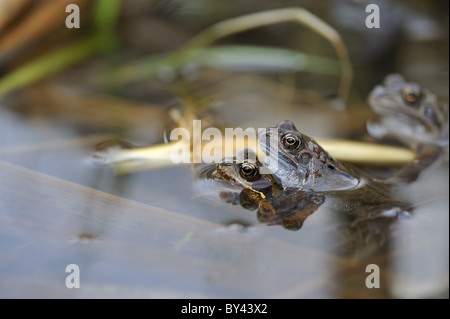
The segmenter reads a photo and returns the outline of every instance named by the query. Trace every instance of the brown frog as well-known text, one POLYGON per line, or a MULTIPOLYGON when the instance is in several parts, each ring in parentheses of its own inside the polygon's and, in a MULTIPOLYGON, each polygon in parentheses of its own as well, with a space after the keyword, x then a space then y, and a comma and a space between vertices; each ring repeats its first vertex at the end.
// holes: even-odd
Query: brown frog
POLYGON ((306 218, 316 211, 323 203, 325 199, 323 195, 312 192, 300 190, 295 188, 286 188, 282 186, 279 180, 276 176, 269 174, 261 174, 260 169, 261 163, 258 162, 252 163, 246 160, 239 162, 221 162, 216 165, 215 177, 227 182, 235 188, 235 191, 225 192, 220 193, 220 198, 226 202, 234 204, 239 204, 244 208, 248 210, 257 210, 257 217, 260 222, 271 225, 281 225, 285 228, 291 230, 297 230, 301 228, 306 218))
POLYGON ((417 179, 423 170, 435 163, 439 163, 444 157, 448 146, 449 128, 449 113, 448 106, 437 99, 436 95, 428 90, 421 88, 417 83, 406 82, 400 74, 391 74, 386 77, 383 84, 375 87, 367 98, 372 110, 379 116, 378 120, 369 122, 367 126, 369 133, 376 138, 391 137, 411 148, 416 154, 415 160, 403 167, 392 177, 382 182, 392 184, 403 182, 411 182, 417 179))
POLYGON ((278 160, 278 166, 273 175, 280 180, 283 187, 293 187, 308 192, 312 192, 325 196, 326 200, 326 205, 340 211, 346 212, 357 219, 364 220, 376 218, 396 218, 400 216, 410 216, 406 209, 408 205, 392 198, 389 187, 372 179, 369 175, 356 167, 342 164, 336 161, 319 145, 311 138, 299 132, 291 121, 285 121, 277 124, 277 130, 268 130, 259 136, 259 145, 266 154, 271 157, 270 164, 278 160), (275 143, 279 143, 277 148, 272 148, 275 143), (267 139, 270 144, 264 144, 267 139), (278 153, 272 150, 277 149, 278 153))
POLYGON ((293 187, 305 190, 317 191, 321 192, 328 191, 351 189, 358 185, 359 181, 358 177, 349 174, 348 169, 342 164, 336 161, 312 138, 299 132, 295 127, 293 123, 289 121, 279 122, 275 130, 268 130, 260 134, 258 138, 259 146, 264 153, 269 156, 270 160, 266 160, 267 168, 280 179, 284 187, 293 187))

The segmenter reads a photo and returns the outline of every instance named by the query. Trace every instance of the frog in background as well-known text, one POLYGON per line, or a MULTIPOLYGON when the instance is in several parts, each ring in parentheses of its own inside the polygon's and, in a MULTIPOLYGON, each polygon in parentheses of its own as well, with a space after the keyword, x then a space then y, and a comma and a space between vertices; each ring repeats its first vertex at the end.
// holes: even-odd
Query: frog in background
POLYGON ((376 86, 369 95, 368 102, 373 111, 378 115, 378 121, 369 121, 367 128, 370 134, 378 139, 389 137, 407 146, 415 152, 415 160, 401 168, 394 176, 381 182, 392 184, 404 182, 411 182, 417 179, 426 168, 439 163, 444 159, 448 150, 449 136, 449 113, 448 106, 437 99, 436 95, 416 83, 406 82, 400 74, 390 74, 385 79, 383 85, 376 86))

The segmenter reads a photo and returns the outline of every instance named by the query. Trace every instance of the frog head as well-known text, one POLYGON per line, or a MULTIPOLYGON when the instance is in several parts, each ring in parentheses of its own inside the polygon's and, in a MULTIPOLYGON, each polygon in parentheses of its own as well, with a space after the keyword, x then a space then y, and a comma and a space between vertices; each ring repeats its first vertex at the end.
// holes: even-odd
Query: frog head
MULTIPOLYGON (((272 159, 268 163, 274 163, 278 164, 273 167, 274 173, 280 180, 284 187, 294 187, 306 190, 317 191, 330 191, 350 189, 356 186, 359 182, 358 178, 352 176, 349 172, 343 165, 336 161, 312 138, 299 132, 293 123, 289 121, 279 122, 276 130, 268 130, 259 135, 259 146, 264 153, 272 159), (277 147, 271 147, 271 145, 277 145, 277 147)), ((269 164, 268 169, 272 168, 269 164)))
POLYGON ((225 160, 216 164, 216 176, 230 184, 235 188, 239 190, 245 190, 253 192, 257 194, 262 198, 269 198, 274 195, 274 192, 281 191, 282 186, 279 180, 276 176, 269 174, 262 174, 260 169, 261 165, 260 161, 252 161, 248 159, 239 159, 235 158, 231 160, 225 160))
POLYGON ((380 118, 379 122, 369 122, 368 129, 371 134, 377 137, 381 137, 385 135, 392 135, 408 143, 414 142, 443 143, 448 144, 448 106, 438 100, 435 94, 423 88, 416 83, 406 82, 402 76, 398 74, 390 74, 385 79, 383 85, 378 85, 373 89, 368 98, 368 102, 373 110, 380 118))

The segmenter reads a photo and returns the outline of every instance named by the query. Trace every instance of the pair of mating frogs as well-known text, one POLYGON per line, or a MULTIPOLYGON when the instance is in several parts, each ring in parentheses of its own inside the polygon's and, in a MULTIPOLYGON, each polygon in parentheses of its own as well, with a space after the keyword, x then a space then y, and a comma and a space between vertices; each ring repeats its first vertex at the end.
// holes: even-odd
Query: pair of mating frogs
MULTIPOLYGON (((370 106, 378 116, 377 122, 368 122, 368 132, 377 139, 391 137, 405 144, 415 152, 415 160, 404 166, 388 177, 381 177, 345 163, 337 162, 312 138, 303 134, 289 120, 279 123, 276 130, 267 130, 258 137, 259 146, 267 157, 264 165, 257 160, 251 161, 249 155, 243 160, 226 160, 217 164, 210 175, 216 181, 227 184, 233 190, 220 192, 221 199, 229 203, 242 205, 245 209, 257 210, 258 221, 273 225, 280 224, 287 229, 294 230, 300 229, 305 219, 323 205, 330 206, 334 209, 348 213, 355 218, 354 223, 380 218, 391 220, 410 215, 406 204, 391 197, 392 187, 399 183, 411 182, 417 179, 422 171, 444 157, 448 144, 448 106, 439 102, 434 94, 414 83, 407 83, 398 73, 387 76, 383 84, 374 88, 368 99, 370 106)), ((246 155, 251 154, 251 150, 246 150, 246 155)))

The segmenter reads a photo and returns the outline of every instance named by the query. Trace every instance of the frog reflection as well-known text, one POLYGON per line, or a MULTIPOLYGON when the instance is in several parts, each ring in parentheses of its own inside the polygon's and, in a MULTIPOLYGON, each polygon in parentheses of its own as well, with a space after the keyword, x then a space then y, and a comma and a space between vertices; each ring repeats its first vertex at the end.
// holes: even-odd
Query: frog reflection
POLYGON ((241 162, 224 162, 216 164, 215 176, 229 183, 234 187, 236 191, 224 192, 223 190, 219 195, 221 199, 228 203, 239 204, 244 208, 248 210, 257 210, 257 217, 260 222, 270 225, 281 225, 285 228, 291 230, 297 230, 301 228, 306 218, 316 211, 324 202, 325 198, 323 195, 312 192, 304 191, 294 188, 284 188, 276 176, 268 174, 260 174, 260 162, 252 163, 246 160, 241 162))
POLYGON ((448 146, 449 114, 448 105, 438 101, 437 96, 428 90, 421 88, 418 84, 406 82, 400 74, 391 74, 386 77, 383 84, 375 87, 369 96, 368 101, 373 111, 379 116, 378 121, 370 121, 367 126, 370 134, 378 138, 385 137, 392 137, 414 150, 416 154, 415 160, 398 171, 395 176, 383 182, 388 183, 410 182, 416 180, 424 169, 443 159, 448 146))
MULTIPOLYGON (((355 228, 364 225, 377 225, 395 220, 400 216, 404 217, 409 215, 405 209, 406 204, 392 199, 388 193, 367 184, 351 190, 319 192, 310 191, 292 187, 283 187, 276 175, 260 174, 260 162, 250 163, 246 161, 236 162, 224 162, 216 164, 214 177, 233 185, 234 191, 222 191, 219 196, 223 200, 228 203, 237 204, 248 210, 257 210, 258 221, 271 225, 281 225, 290 230, 297 230, 301 228, 306 218, 316 211, 323 205, 335 210, 347 213, 352 217, 351 227, 355 228)), ((378 228, 371 227, 374 233, 379 232, 378 228)))

